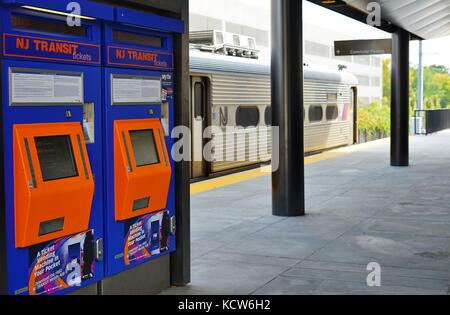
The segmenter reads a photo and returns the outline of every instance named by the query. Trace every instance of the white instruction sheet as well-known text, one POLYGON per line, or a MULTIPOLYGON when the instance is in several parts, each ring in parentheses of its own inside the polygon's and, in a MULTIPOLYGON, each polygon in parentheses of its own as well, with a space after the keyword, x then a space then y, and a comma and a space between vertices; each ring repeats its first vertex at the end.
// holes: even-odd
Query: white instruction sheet
POLYGON ((117 78, 113 77, 112 82, 112 98, 113 104, 137 104, 146 103, 144 104, 153 103, 161 103, 161 82, 160 78, 117 78))
POLYGON ((83 79, 82 75, 71 75, 30 73, 12 72, 10 77, 11 99, 11 104, 80 104, 84 102, 83 87, 83 79))

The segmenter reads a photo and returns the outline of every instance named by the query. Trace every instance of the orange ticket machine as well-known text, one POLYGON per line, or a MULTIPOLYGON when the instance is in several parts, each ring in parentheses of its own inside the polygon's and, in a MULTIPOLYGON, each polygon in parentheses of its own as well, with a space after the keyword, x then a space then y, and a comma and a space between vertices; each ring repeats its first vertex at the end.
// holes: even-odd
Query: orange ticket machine
POLYGON ((106 276, 110 277, 138 266, 174 252, 176 248, 175 193, 174 162, 171 155, 174 140, 170 137, 174 126, 174 57, 174 34, 183 32, 183 22, 178 20, 126 9, 116 9, 117 24, 104 24, 104 53, 103 85, 104 119, 105 203, 105 260, 106 276))
POLYGON ((16 248, 24 248, 88 230, 90 215, 94 193, 94 181, 81 126, 79 123, 51 123, 47 124, 32 124, 14 125, 14 142, 13 146, 14 162, 15 237, 16 248))
POLYGON ((138 119, 136 120, 119 120, 114 122, 114 156, 115 218, 118 222, 148 214, 166 208, 172 172, 164 137, 164 132, 159 119, 138 119))
POLYGON ((77 0, 83 9, 83 20, 80 26, 69 26, 65 14, 67 7, 67 1, 21 0, 0 0, 0 34, 3 40, 0 55, 1 90, 0 123, 0 294, 21 295, 63 295, 82 289, 90 290, 105 277, 103 242, 104 238, 102 104, 102 21, 114 19, 114 8, 103 4, 87 0, 77 0))

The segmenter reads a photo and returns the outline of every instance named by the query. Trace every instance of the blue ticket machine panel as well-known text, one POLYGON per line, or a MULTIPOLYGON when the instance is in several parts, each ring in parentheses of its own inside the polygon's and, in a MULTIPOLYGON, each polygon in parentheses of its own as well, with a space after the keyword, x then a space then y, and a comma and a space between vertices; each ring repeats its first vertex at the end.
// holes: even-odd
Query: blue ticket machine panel
POLYGON ((170 152, 173 144, 170 134, 174 127, 173 48, 173 32, 182 32, 182 21, 163 18, 155 15, 128 10, 116 9, 117 24, 106 24, 104 30, 104 67, 103 71, 104 93, 104 139, 106 226, 105 252, 106 274, 110 276, 170 253, 175 250, 175 232, 174 228, 175 216, 174 165, 170 152), (139 25, 135 29, 130 24, 139 25))
MULTIPOLYGON (((104 277, 104 266, 102 250, 103 228, 103 200, 101 58, 101 23, 93 19, 82 19, 80 26, 69 26, 65 15, 54 10, 65 10, 66 1, 45 1, 29 0, 31 7, 23 7, 28 1, 4 1, 0 8, 1 14, 1 33, 3 45, 1 54, 2 122, 2 164, 4 200, 1 213, 2 221, 1 242, 7 262, 2 271, 2 287, 9 295, 37 295, 64 294, 98 282, 104 277), (45 9, 37 7, 41 3, 45 9)), ((89 2, 81 1, 86 11, 99 11, 98 5, 92 10, 89 2)), ((107 7, 102 8, 102 15, 109 11, 107 7)))

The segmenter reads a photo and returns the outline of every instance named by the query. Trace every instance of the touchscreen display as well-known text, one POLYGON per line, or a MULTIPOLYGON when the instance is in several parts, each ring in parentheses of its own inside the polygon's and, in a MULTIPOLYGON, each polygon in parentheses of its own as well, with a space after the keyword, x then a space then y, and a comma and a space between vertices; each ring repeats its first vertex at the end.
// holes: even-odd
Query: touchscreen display
POLYGON ((152 129, 145 130, 138 130, 130 131, 130 136, 133 149, 136 161, 137 168, 138 167, 146 166, 156 164, 160 162, 155 142, 154 133, 152 129))
POLYGON ((71 139, 69 135, 65 135, 61 136, 36 137, 35 141, 38 157, 43 178, 44 181, 49 181, 79 176, 78 173, 73 152, 71 139))

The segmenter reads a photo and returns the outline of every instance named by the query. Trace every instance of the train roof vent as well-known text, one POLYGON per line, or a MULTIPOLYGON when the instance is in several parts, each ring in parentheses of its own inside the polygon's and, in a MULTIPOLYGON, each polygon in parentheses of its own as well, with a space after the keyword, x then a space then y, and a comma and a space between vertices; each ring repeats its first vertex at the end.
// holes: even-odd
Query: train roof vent
POLYGON ((214 30, 208 30, 204 31, 194 31, 190 32, 190 47, 197 50, 221 54, 247 58, 258 59, 259 50, 256 47, 256 39, 253 37, 237 34, 214 30))

